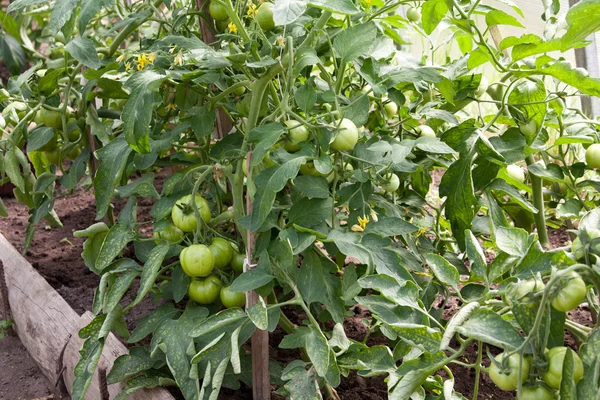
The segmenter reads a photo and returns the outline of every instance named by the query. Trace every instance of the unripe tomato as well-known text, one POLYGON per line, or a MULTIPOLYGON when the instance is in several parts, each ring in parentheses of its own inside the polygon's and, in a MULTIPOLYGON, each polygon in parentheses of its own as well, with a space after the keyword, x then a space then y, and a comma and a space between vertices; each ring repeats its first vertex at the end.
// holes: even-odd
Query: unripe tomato
POLYGON ((422 137, 436 137, 435 131, 430 127, 427 125, 420 125, 415 128, 415 129, 420 135, 422 137))
POLYGON ((82 150, 82 146, 80 145, 76 145, 71 148, 71 149, 67 154, 67 158, 71 160, 75 160, 78 157, 82 150))
POLYGON ((511 164, 507 166, 507 172, 508 176, 514 180, 519 182, 522 183, 525 181, 525 177, 524 172, 522 168, 516 165, 512 164, 511 164))
POLYGON ((488 88, 489 84, 487 79, 483 76, 481 76, 480 84, 479 85, 475 92, 475 94, 478 98, 479 97, 483 96, 486 92, 488 88))
POLYGON ((214 257, 214 265, 216 268, 223 269, 227 267, 230 263, 233 257, 233 249, 230 243, 225 239, 217 237, 213 239, 212 243, 208 246, 210 250, 214 257))
POLYGON ((392 173, 388 176, 384 177, 387 181, 382 187, 384 191, 390 193, 394 192, 398 189, 400 185, 400 181, 398 176, 397 175, 392 173))
POLYGON ((522 134, 527 137, 532 136, 536 134, 538 129, 536 122, 532 119, 527 122, 521 123, 519 125, 519 129, 522 134))
POLYGON ((585 155, 586 162, 590 168, 600 168, 600 144, 596 143, 591 145, 587 148, 585 155))
POLYGON ((587 290, 586 285, 580 275, 575 272, 570 272, 566 274, 558 273, 562 275, 558 284, 561 288, 551 302, 552 307, 559 311, 566 312, 575 309, 584 300, 587 290))
POLYGON ((213 271, 215 263, 213 254, 209 248, 202 244, 194 244, 183 249, 180 254, 179 257, 182 268, 185 274, 191 277, 206 277, 213 271))
POLYGON ((60 161, 58 148, 56 148, 49 151, 44 151, 44 155, 48 163, 48 165, 59 165, 60 161))
POLYGON ((294 152, 300 150, 300 146, 298 144, 307 140, 309 135, 307 128, 299 122, 295 120, 288 120, 283 123, 288 127, 289 140, 286 141, 284 147, 288 152, 294 152))
MULTIPOLYGON (((40 110, 42 122, 45 126, 51 127, 57 130, 62 130, 62 120, 61 113, 57 111, 49 110, 42 108, 40 110)), ((68 110, 65 110, 67 119, 70 114, 68 110)))
POLYGON ((358 141, 358 130, 355 124, 350 120, 345 118, 340 121, 336 121, 335 125, 338 126, 338 131, 335 136, 335 139, 331 142, 330 147, 335 150, 342 151, 347 151, 353 149, 358 141))
MULTIPOLYGON (((571 251, 577 260, 584 260, 585 256, 585 249, 581 240, 578 236, 573 242, 571 247, 571 251)), ((600 230, 596 229, 586 230, 587 235, 588 237, 588 241, 599 238, 600 236, 600 230)), ((600 245, 596 245, 593 250, 597 251, 600 250, 600 245)))
POLYGON ((217 20, 215 22, 215 27, 216 25, 217 32, 224 32, 227 28, 230 22, 231 22, 228 18, 226 19, 221 21, 217 20))
POLYGON ((384 107, 385 112, 388 119, 390 119, 396 117, 398 112, 398 107, 396 103, 392 101, 389 101, 386 96, 383 100, 385 102, 384 107))
POLYGON ((554 399, 554 392, 543 384, 541 384, 534 386, 523 386, 520 396, 520 400, 550 400, 554 399))
POLYGON ((516 290, 510 293, 509 303, 516 303, 525 305, 529 307, 535 306, 536 303, 531 300, 533 299, 532 295, 544 289, 544 283, 535 279, 528 279, 526 280, 521 280, 517 283, 515 285, 516 290))
POLYGON ((234 252, 230 265, 234 272, 238 273, 242 273, 243 271, 244 264, 245 258, 245 254, 242 254, 238 252, 234 251, 234 252))
POLYGON ((245 86, 241 86, 241 87, 236 88, 233 93, 237 96, 241 96, 242 95, 246 92, 246 88, 245 86))
POLYGON ((409 21, 414 22, 419 22, 421 19, 421 13, 418 8, 413 7, 409 7, 406 13, 406 16, 409 21))
MULTIPOLYGON (((567 347, 559 346, 551 349, 546 352, 548 359, 548 369, 542 376, 543 380, 552 388, 557 390, 560 389, 560 385, 562 378, 564 360, 567 352, 567 347)), ((573 352, 573 379, 576 384, 583 376, 583 363, 577 353, 573 352)))
POLYGON ((223 21, 228 19, 228 16, 226 8, 222 5, 214 1, 211 1, 209 7, 209 13, 212 18, 216 21, 223 21))
MULTIPOLYGON (((191 195, 186 195, 177 201, 172 210, 171 215, 174 225, 184 232, 193 232, 197 227, 197 222, 193 206, 192 207, 188 206, 191 199, 191 195)), ((209 203, 204 198, 199 195, 195 195, 195 202, 202 220, 207 223, 211 220, 209 203)))
POLYGON ((212 275, 206 278, 194 278, 190 283, 188 289, 188 296, 194 301, 200 304, 212 304, 219 296, 222 285, 220 280, 216 275, 212 275))
POLYGON ((268 2, 264 2, 258 9, 256 16, 256 20, 263 31, 269 31, 275 29, 275 23, 273 17, 273 4, 268 2))
MULTIPOLYGON (((489 368, 489 375, 491 379, 500 389, 508 391, 517 389, 519 379, 519 365, 521 361, 521 358, 519 354, 512 354, 507 361, 507 371, 502 371, 493 361, 489 368)), ((522 382, 526 381, 529 375, 530 363, 527 358, 522 358, 522 366, 520 380, 522 382)), ((494 358, 499 363, 501 363, 505 353, 501 353, 494 358)))
POLYGON ((220 298, 223 305, 227 308, 245 307, 246 302, 246 297, 244 292, 234 292, 230 290, 230 286, 223 286, 220 291, 220 298))
MULTIPOLYGON (((170 224, 167 228, 157 232, 156 230, 153 234, 153 238, 160 239, 164 239, 171 243, 177 243, 182 240, 184 236, 184 232, 177 227, 173 224, 170 224)), ((156 244, 160 243, 158 239, 156 242, 156 244)))

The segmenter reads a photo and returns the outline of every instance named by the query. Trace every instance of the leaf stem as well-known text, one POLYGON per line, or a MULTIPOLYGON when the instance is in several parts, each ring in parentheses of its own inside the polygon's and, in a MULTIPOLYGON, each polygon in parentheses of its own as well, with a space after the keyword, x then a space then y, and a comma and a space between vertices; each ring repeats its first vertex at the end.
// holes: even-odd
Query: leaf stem
MULTIPOLYGON (((543 192, 543 183, 542 179, 532 174, 529 174, 531 179, 531 184, 533 199, 533 205, 537 208, 538 212, 534 216, 537 231, 540 243, 545 249, 550 249, 551 247, 548 236, 545 218, 543 192)), ((535 162, 532 155, 528 155, 526 159, 527 166, 532 166, 535 162)))

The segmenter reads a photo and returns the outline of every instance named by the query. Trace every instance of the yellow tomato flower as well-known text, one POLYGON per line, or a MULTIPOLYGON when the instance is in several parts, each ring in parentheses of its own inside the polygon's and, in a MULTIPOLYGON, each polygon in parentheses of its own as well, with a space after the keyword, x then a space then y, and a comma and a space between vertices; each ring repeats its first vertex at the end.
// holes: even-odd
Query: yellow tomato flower
POLYGON ((149 53, 147 56, 147 60, 149 64, 153 64, 153 61, 154 63, 156 57, 156 53, 149 53))
POLYGON ((369 222, 369 218, 368 216, 364 216, 361 218, 362 217, 358 217, 358 220, 359 224, 363 229, 364 230, 369 222))
POLYGON ((131 62, 126 62, 125 65, 125 70, 128 71, 131 69, 131 62))
POLYGON ((177 65, 183 65, 184 62, 183 57, 181 52, 179 52, 176 56, 174 60, 174 63, 177 65))
POLYGON ((249 4, 248 7, 247 15, 250 16, 254 16, 256 15, 258 11, 257 10, 257 6, 254 4, 249 4))
POLYGON ((176 104, 172 103, 165 105, 165 109, 168 111, 175 110, 177 108, 176 104))
POLYGON ((357 232, 364 232, 364 229, 360 226, 356 224, 354 224, 351 228, 352 231, 357 232))
POLYGON ((121 63, 125 58, 126 57, 125 54, 120 55, 116 60, 119 63, 121 63))
POLYGON ((232 22, 231 21, 228 25, 229 32, 232 33, 237 33, 237 26, 232 22))

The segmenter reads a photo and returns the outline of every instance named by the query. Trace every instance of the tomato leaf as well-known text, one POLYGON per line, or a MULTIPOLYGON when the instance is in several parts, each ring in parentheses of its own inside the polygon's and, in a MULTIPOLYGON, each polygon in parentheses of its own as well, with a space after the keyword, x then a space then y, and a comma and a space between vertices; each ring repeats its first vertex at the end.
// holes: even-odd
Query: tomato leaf
POLYGON ((494 311, 479 309, 465 322, 456 330, 464 336, 478 340, 506 349, 511 350, 515 349, 521 345, 523 341, 523 337, 515 330, 513 326, 494 311))
POLYGON ((123 138, 117 138, 96 152, 97 157, 102 161, 94 178, 96 205, 97 210, 96 219, 101 219, 106 213, 114 193, 114 188, 120 180, 126 165, 128 157, 131 152, 131 149, 123 138))
POLYGON ((127 244, 135 238, 135 234, 126 226, 118 224, 115 224, 108 232, 99 251, 97 258, 95 261, 95 269, 101 272, 115 259, 127 244))
POLYGON ((422 7, 422 19, 423 29, 428 35, 432 33, 442 20, 448 11, 448 8, 446 0, 427 0, 422 7))
POLYGON ((101 63, 96 51, 94 44, 90 39, 84 38, 80 36, 77 36, 66 45, 65 48, 70 54, 74 58, 81 63, 86 66, 93 69, 98 69, 101 67, 101 63))
POLYGON ((308 0, 276 0, 274 3, 272 11, 273 11, 273 19, 276 26, 282 26, 290 24, 295 21, 304 13, 306 9, 308 4, 308 0))
POLYGON ((139 303, 150 290, 155 283, 155 281, 166 255, 169 250, 169 244, 160 244, 151 250, 148 260, 145 262, 140 282, 140 286, 136 298, 130 307, 130 308, 139 303))

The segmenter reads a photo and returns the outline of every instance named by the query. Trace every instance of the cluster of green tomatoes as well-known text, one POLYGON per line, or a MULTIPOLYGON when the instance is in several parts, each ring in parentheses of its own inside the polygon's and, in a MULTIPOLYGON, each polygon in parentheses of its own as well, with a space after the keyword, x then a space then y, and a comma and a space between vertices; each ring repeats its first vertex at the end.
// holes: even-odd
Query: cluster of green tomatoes
MULTIPOLYGON (((529 377, 532 366, 530 356, 521 357, 518 353, 506 355, 502 353, 498 355, 492 360, 488 372, 491 379, 500 389, 509 391, 517 389, 519 382, 524 385, 522 389, 520 400, 549 400, 554 398, 554 390, 559 390, 562 378, 564 361, 568 348, 563 346, 557 346, 546 351, 547 366, 540 372, 542 380, 531 383, 525 384, 529 377)), ((562 312, 570 311, 578 307, 585 298, 587 290, 585 282, 579 274, 573 271, 557 272, 555 285, 551 288, 550 303, 555 310, 562 312)), ((507 299, 509 303, 518 302, 529 307, 536 307, 535 298, 540 296, 545 288, 544 283, 538 279, 527 279, 513 284, 513 289, 507 299)), ((573 378, 576 384, 583 376, 583 364, 579 356, 573 351, 573 378)))
MULTIPOLYGON (((225 276, 228 270, 232 270, 236 274, 243 273, 245 255, 238 252, 233 243, 223 237, 214 237, 209 245, 201 244, 192 244, 184 248, 179 255, 180 264, 184 273, 191 278, 188 288, 188 295, 191 300, 204 305, 212 304, 219 298, 226 308, 241 307, 245 306, 245 293, 231 291, 229 286, 223 284, 220 276, 225 276)), ((154 233, 155 239, 162 239, 172 243, 180 243, 187 233, 195 232, 198 227, 197 210, 202 221, 207 224, 211 218, 209 203, 199 195, 195 195, 193 199, 195 206, 191 203, 193 195, 187 195, 178 200, 172 210, 171 215, 173 223, 165 229, 154 233)))

